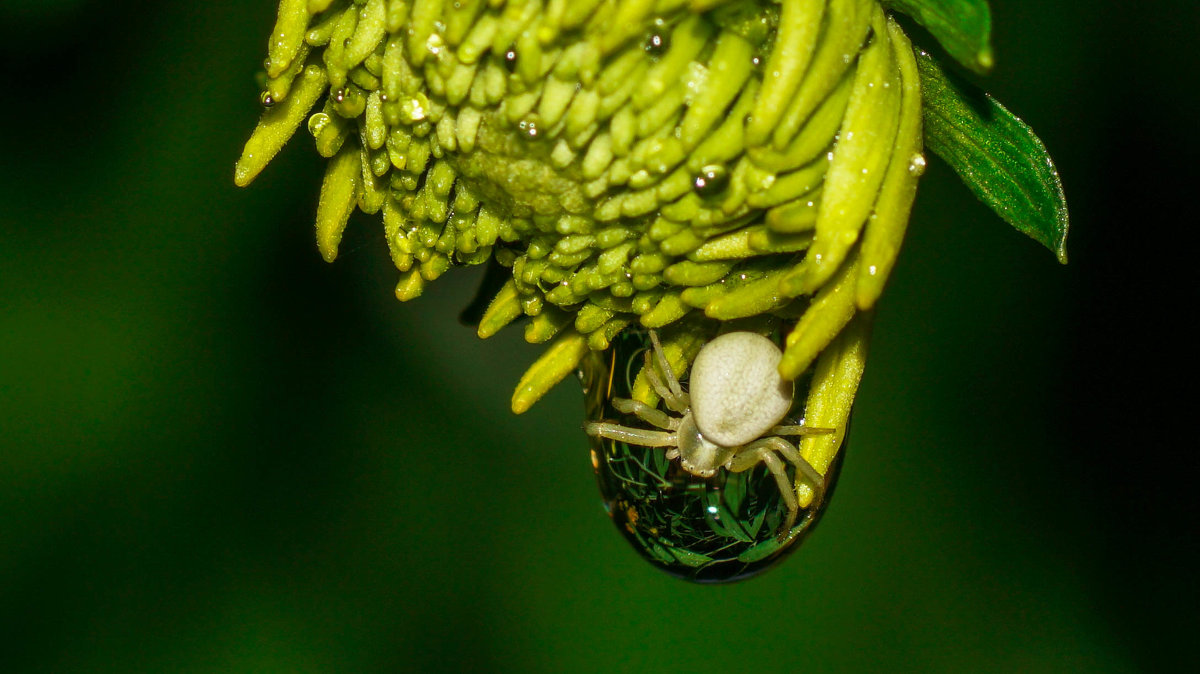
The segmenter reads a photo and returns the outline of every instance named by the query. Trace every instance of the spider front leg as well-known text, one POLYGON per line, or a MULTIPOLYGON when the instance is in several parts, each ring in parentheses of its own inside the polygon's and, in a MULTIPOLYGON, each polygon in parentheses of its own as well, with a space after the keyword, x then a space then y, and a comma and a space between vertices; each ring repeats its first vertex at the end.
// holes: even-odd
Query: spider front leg
POLYGON ((600 437, 636 445, 650 447, 673 447, 677 445, 677 437, 675 433, 634 428, 606 422, 590 422, 585 427, 585 431, 589 436, 600 437))
POLYGON ((632 414, 652 425, 665 430, 677 430, 680 422, 679 418, 674 418, 655 408, 635 400, 620 398, 614 398, 612 401, 613 407, 624 414, 632 414))
POLYGON ((650 330, 650 336, 652 347, 652 354, 647 352, 643 370, 651 386, 664 401, 669 409, 682 415, 690 406, 690 399, 687 393, 683 392, 678 379, 675 375, 664 353, 656 331, 650 330), (655 363, 662 375, 655 371, 655 363))

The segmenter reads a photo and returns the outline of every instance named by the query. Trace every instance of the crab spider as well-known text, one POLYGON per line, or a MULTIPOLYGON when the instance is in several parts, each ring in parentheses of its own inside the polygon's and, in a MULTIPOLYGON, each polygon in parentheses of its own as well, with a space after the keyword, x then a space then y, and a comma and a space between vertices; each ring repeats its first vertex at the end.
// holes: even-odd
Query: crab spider
POLYGON ((631 414, 660 430, 636 428, 605 422, 589 422, 584 430, 590 435, 648 447, 668 447, 667 459, 677 459, 688 473, 705 478, 713 476, 718 468, 740 473, 763 463, 773 476, 788 507, 788 518, 780 533, 785 536, 797 519, 799 508, 795 485, 790 482, 781 456, 796 467, 797 473, 811 483, 815 493, 813 507, 820 503, 824 489, 824 479, 785 437, 833 431, 796 425, 779 425, 793 404, 793 383, 783 380, 777 369, 782 353, 771 340, 752 332, 730 332, 714 338, 701 349, 691 368, 688 391, 684 392, 664 355, 656 333, 650 332, 653 356, 647 352, 645 372, 650 384, 674 416, 634 399, 613 398, 612 405, 623 414, 631 414))

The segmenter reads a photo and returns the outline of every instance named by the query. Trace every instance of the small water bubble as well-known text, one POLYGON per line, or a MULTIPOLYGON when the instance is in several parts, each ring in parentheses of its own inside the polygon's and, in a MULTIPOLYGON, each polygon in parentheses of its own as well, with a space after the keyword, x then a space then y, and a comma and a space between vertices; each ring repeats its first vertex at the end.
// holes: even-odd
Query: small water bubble
POLYGON ((536 140, 539 135, 539 120, 536 115, 530 115, 518 123, 518 129, 528 140, 536 140))
POLYGON ((645 52, 652 56, 660 56, 667 50, 667 39, 662 33, 656 32, 648 36, 643 47, 645 52))
POLYGON ((328 114, 321 112, 312 115, 309 119, 307 125, 310 134, 315 137, 319 135, 322 130, 331 122, 331 120, 328 114))
POLYGON ((415 124, 424 121, 427 115, 426 108, 427 101, 423 94, 418 93, 416 97, 410 98, 403 102, 400 110, 403 117, 409 124, 415 124))
POLYGON ((713 165, 703 166, 693 180, 693 189, 697 195, 703 198, 709 198, 719 195, 728 187, 730 180, 729 173, 723 165, 713 165))
POLYGON ((344 87, 336 90, 333 97, 336 102, 340 103, 344 101, 346 96, 346 91, 344 87))
POLYGON ((268 91, 263 91, 260 95, 260 101, 261 105, 265 108, 269 108, 273 107, 276 103, 275 99, 268 91))
POLYGON ((425 46, 428 52, 433 55, 439 55, 445 46, 445 42, 439 33, 434 32, 427 38, 425 46))
POLYGON ((919 177, 924 174, 927 164, 925 157, 921 154, 917 152, 910 160, 908 170, 911 175, 919 177))
POLYGON ((515 73, 518 55, 514 47, 511 47, 505 51, 502 56, 503 64, 506 70, 510 73, 515 73))

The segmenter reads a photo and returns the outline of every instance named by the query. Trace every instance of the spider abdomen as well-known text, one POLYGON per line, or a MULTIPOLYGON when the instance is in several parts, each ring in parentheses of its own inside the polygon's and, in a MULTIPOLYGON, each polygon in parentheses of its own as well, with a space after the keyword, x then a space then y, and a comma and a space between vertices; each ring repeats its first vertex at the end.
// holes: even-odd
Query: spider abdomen
POLYGON ((707 440, 726 447, 736 447, 756 440, 783 419, 793 402, 793 383, 783 380, 778 371, 781 352, 773 342, 759 334, 748 332, 731 332, 718 337, 707 344, 697 357, 690 374, 690 389, 691 405, 697 427, 707 440))

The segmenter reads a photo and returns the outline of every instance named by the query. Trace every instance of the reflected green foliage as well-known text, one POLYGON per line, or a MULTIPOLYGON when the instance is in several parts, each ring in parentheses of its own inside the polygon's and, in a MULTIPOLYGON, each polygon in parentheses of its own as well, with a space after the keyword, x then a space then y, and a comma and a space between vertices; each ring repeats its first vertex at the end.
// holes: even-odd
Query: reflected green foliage
POLYGON ((1187 17, 1195 4, 1010 0, 993 29, 998 64, 988 88, 1038 130, 1062 168, 1073 207, 1072 264, 1064 268, 1001 225, 936 157, 922 181, 908 238, 876 318, 871 358, 856 404, 854 438, 827 521, 784 564, 749 582, 707 588, 680 582, 645 564, 615 532, 597 494, 577 389, 564 384, 521 418, 507 408, 513 382, 538 353, 514 329, 482 343, 455 319, 479 280, 467 272, 447 276, 414 303, 396 303, 385 243, 373 218, 351 218, 337 264, 321 262, 310 229, 324 162, 303 146, 285 148, 251 191, 231 186, 230 167, 260 106, 252 65, 261 62, 276 3, 82 3, 50 22, 6 22, 0 69, 6 79, 0 197, 0 664, 1 672, 504 672, 727 671, 1118 672, 1195 670, 1197 552, 1190 400, 1161 394, 1196 371, 1185 348, 1163 366, 1146 363, 1178 329, 1178 306, 1193 306, 1187 248, 1132 234, 1134 223, 1167 234, 1189 220, 1198 138, 1181 73, 1200 72, 1187 17), (1135 305, 1146 319, 1141 330, 1113 330, 1113 312, 1135 305))

